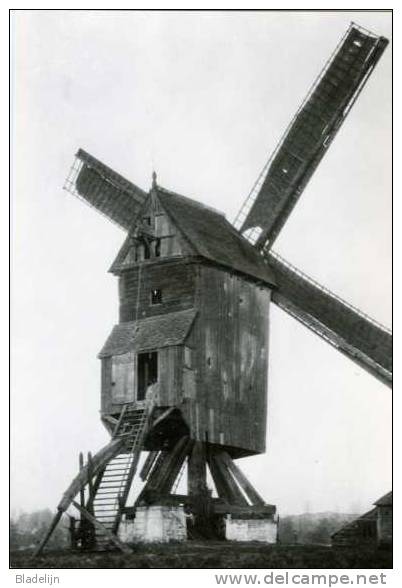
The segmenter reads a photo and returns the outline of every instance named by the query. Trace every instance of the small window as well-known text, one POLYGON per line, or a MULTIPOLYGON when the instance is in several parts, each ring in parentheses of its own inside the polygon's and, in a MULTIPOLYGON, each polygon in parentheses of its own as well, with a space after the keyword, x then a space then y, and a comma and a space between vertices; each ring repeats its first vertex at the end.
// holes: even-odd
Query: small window
POLYGON ((160 257, 161 251, 161 239, 159 238, 157 238, 155 242, 155 257, 160 257))
POLYGON ((153 305, 162 303, 162 290, 158 289, 152 289, 151 292, 151 304, 153 305))
POLYGON ((151 226, 151 218, 150 216, 146 216, 141 220, 143 220, 143 224, 150 226, 151 226))

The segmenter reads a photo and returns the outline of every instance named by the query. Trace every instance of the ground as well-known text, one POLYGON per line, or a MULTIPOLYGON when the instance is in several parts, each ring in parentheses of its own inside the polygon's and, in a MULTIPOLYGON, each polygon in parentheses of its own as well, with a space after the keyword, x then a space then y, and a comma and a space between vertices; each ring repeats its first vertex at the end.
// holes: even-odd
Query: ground
POLYGON ((190 568, 283 569, 291 568, 318 569, 334 568, 347 569, 392 569, 392 552, 383 550, 351 548, 333 549, 327 546, 313 545, 269 545, 258 543, 210 542, 190 541, 185 543, 176 543, 155 545, 135 545, 133 555, 125 555, 120 552, 86 553, 74 553, 67 550, 46 552, 35 560, 31 560, 31 552, 27 550, 11 552, 11 568, 42 568, 47 569, 76 568, 190 568))

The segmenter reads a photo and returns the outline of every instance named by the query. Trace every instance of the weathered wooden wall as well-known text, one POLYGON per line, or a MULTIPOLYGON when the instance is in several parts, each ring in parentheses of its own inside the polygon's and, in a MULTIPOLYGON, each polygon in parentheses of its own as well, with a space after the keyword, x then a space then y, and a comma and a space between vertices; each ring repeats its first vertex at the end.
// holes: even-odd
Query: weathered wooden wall
POLYGON ((229 446, 231 455, 265 452, 268 355, 268 315, 270 299, 270 290, 259 286, 244 278, 211 266, 200 265, 198 270, 197 291, 197 302, 198 314, 195 324, 186 344, 191 350, 192 367, 184 366, 183 395, 185 399, 184 411, 190 425, 191 433, 197 440, 205 440, 207 435, 209 442, 229 446))
POLYGON ((134 267, 125 271, 119 279, 120 315, 120 322, 124 322, 190 308, 195 306, 195 265, 182 261, 162 262, 152 263, 134 267), (163 301, 161 305, 151 305, 151 292, 152 288, 162 290, 163 301))

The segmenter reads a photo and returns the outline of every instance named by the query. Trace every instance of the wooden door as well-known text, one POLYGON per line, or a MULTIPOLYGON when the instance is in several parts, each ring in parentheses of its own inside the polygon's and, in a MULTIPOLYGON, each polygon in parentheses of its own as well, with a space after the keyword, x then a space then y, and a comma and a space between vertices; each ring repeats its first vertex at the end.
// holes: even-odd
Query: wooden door
POLYGON ((112 390, 112 402, 116 404, 134 402, 134 380, 135 368, 134 364, 135 360, 135 355, 132 351, 127 353, 112 357, 112 376, 111 380, 112 390))

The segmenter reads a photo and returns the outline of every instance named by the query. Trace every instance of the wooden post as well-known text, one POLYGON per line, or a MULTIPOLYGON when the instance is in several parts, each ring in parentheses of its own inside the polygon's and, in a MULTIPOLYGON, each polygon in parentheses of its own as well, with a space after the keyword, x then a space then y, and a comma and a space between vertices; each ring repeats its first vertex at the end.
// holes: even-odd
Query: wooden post
MULTIPOLYGON (((86 508, 91 515, 94 515, 94 511, 93 504, 95 496, 94 497, 93 468, 93 463, 92 456, 91 452, 88 452, 87 457, 88 483, 88 498, 86 508)), ((85 527, 85 535, 83 539, 85 548, 90 549, 95 546, 95 529, 93 524, 87 521, 85 527)))
POLYGON ((206 465, 205 444, 199 441, 195 441, 193 448, 188 458, 188 495, 207 495, 207 490, 206 476, 207 472, 206 465))
POLYGON ((73 500, 72 503, 79 511, 84 518, 90 522, 103 533, 104 533, 106 537, 122 551, 127 554, 132 554, 133 550, 127 545, 121 542, 116 535, 112 534, 107 528, 94 517, 84 508, 80 504, 73 500))
MULTIPOLYGON (((86 546, 87 528, 88 526, 87 521, 88 520, 81 515, 79 529, 79 538, 81 542, 81 545, 84 549, 86 546)), ((85 506, 85 484, 88 480, 81 479, 81 482, 79 492, 80 504, 83 509, 85 506)), ((83 454, 81 451, 79 454, 79 471, 82 475, 84 468, 84 461, 83 454)))
POLYGON ((69 519, 70 523, 69 525, 70 539, 70 545, 72 550, 76 550, 77 548, 77 541, 76 520, 74 516, 69 515, 69 519))
POLYGON ((91 498, 93 494, 93 467, 92 456, 91 452, 88 452, 87 460, 88 466, 88 493, 89 495, 87 504, 87 508, 90 513, 93 514, 93 500, 91 500, 91 498))

